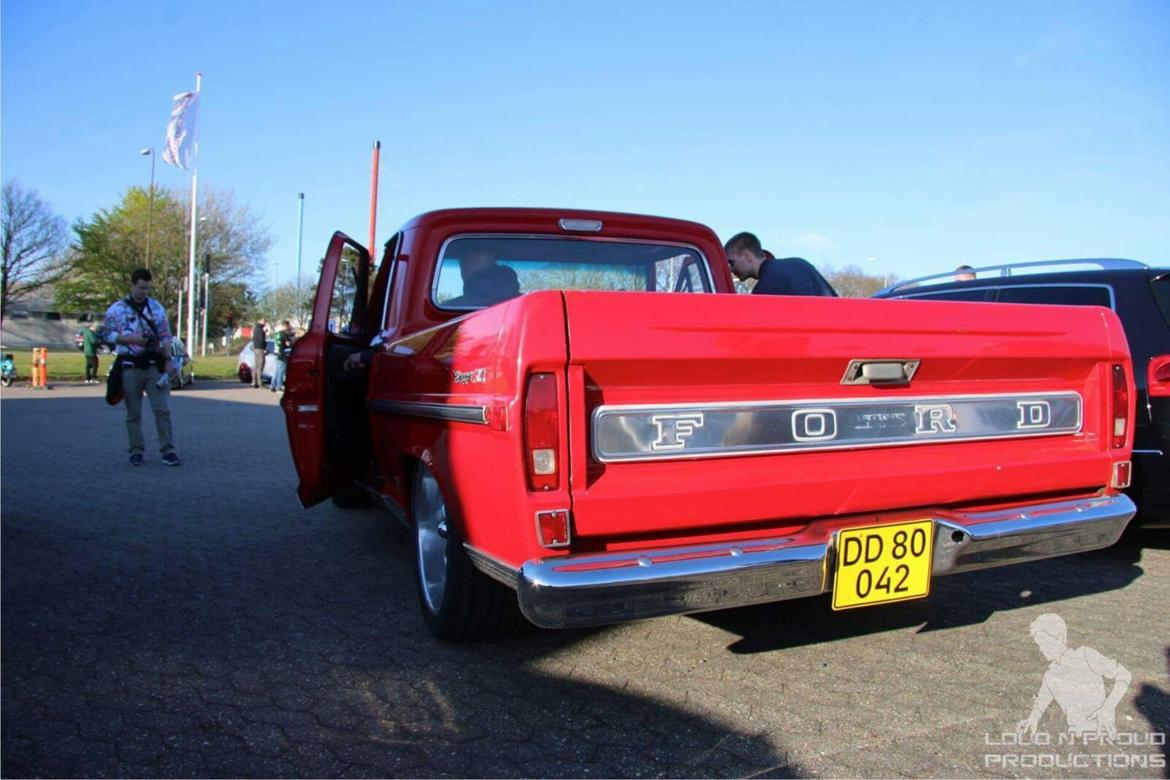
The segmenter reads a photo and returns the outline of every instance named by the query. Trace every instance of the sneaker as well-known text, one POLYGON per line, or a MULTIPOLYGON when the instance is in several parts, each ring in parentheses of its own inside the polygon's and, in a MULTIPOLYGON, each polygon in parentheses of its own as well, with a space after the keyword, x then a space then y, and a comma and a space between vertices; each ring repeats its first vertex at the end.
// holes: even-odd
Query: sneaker
POLYGON ((168 466, 180 466, 180 461, 178 455, 174 451, 166 453, 162 457, 163 463, 168 466))
POLYGON ((139 453, 132 453, 129 458, 130 465, 135 467, 142 466, 144 462, 143 454, 139 453))

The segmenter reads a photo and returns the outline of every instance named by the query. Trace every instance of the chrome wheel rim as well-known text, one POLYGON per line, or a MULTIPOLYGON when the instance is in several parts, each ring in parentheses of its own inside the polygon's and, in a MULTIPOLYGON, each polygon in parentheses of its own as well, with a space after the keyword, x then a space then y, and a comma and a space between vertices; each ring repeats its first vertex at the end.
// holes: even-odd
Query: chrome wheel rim
POLYGON ((420 472, 413 498, 413 510, 416 526, 417 553, 422 593, 430 612, 437 613, 441 604, 445 589, 447 574, 447 510, 436 480, 431 472, 424 468, 420 472))

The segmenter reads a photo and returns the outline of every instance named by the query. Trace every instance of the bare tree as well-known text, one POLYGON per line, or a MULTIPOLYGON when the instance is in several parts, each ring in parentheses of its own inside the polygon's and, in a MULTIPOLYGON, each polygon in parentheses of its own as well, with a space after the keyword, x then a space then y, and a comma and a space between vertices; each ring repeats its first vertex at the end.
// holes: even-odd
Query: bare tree
POLYGON ((57 264, 67 243, 65 221, 54 213, 35 191, 25 190, 16 180, 8 180, 3 185, 0 207, 2 205, 0 245, 2 252, 2 265, 0 269, 0 321, 5 316, 10 303, 53 281, 57 264))
POLYGON ((315 290, 299 287, 295 282, 286 282, 270 289, 258 298, 255 305, 255 313, 264 317, 275 326, 287 319, 302 327, 307 327, 311 312, 315 290))
POLYGON ((829 266, 825 266, 824 275, 837 292, 843 297, 868 297, 894 283, 898 280, 897 276, 889 273, 880 275, 868 274, 856 265, 847 265, 838 269, 829 266))

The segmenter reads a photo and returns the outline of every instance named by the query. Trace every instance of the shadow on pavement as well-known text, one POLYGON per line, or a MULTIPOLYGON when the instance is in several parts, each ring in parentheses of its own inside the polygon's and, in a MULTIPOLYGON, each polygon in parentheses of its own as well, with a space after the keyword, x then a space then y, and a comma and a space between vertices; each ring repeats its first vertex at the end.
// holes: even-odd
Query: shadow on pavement
POLYGON ((95 397, 3 399, 0 456, 4 477, 1 533, 2 776, 743 776, 797 776, 802 772, 770 738, 732 727, 695 709, 638 695, 638 680, 608 678, 560 659, 561 652, 603 638, 607 631, 537 632, 505 642, 466 646, 442 645, 427 636, 417 612, 409 549, 387 515, 373 510, 343 512, 328 505, 306 512, 300 508, 280 409, 179 394, 171 402, 183 467, 167 470, 152 457, 153 425, 145 413, 148 460, 139 470, 126 465, 123 414, 95 397))
POLYGON ((1166 651, 1167 685, 1163 689, 1147 683, 1142 685, 1137 694, 1135 701, 1136 707, 1145 717, 1150 724, 1152 731, 1156 733, 1160 732, 1162 736, 1162 753, 1165 761, 1163 769, 1163 777, 1170 778, 1170 745, 1166 740, 1170 732, 1170 647, 1166 651))
POLYGON ((997 612, 1067 599, 1072 597, 1123 588, 1141 576, 1141 538, 1127 535, 1114 547, 1090 553, 937 578, 932 583, 930 596, 924 600, 833 613, 828 596, 695 615, 694 618, 741 636, 728 647, 737 654, 770 651, 919 626, 919 632, 934 631, 981 623, 997 612))

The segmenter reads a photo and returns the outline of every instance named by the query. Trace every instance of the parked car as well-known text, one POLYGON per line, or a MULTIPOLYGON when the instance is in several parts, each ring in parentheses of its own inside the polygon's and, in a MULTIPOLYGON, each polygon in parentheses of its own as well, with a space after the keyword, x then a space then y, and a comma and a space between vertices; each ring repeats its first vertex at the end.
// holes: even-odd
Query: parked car
MULTIPOLYGON (((238 376, 241 382, 249 385, 252 381, 252 376, 254 357, 252 343, 247 343, 240 352, 238 358, 238 376)), ((266 353, 261 378, 261 384, 270 384, 276 370, 275 341, 269 338, 266 342, 266 353)))
POLYGON ((1133 361, 1137 400, 1133 457, 1134 477, 1128 492, 1138 507, 1137 521, 1149 527, 1170 527, 1170 270, 1123 259, 1079 259, 1019 263, 970 269, 975 278, 956 282, 954 272, 933 275, 898 283, 878 293, 875 297, 924 300, 1103 306, 1116 312, 1122 322, 1133 361))
POLYGON ((708 227, 683 220, 602 212, 541 209, 451 209, 417 216, 389 240, 375 275, 367 249, 336 232, 324 257, 309 330, 293 347, 282 405, 303 505, 372 494, 413 529, 416 582, 423 622, 440 639, 468 640, 507 632, 519 613, 544 628, 584 626, 832 593, 832 608, 845 609, 927 597, 933 577, 1106 547, 1118 539, 1135 511, 1127 495, 1134 399, 1129 353, 1118 317, 1108 310, 789 296, 736 295, 721 242, 708 227))

